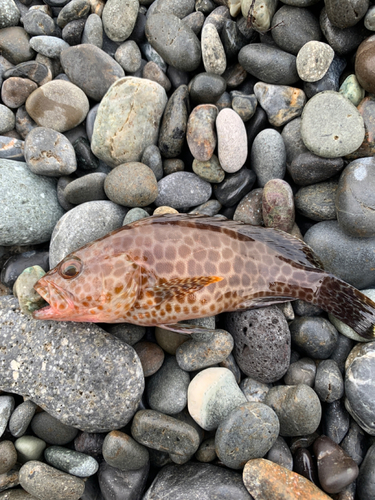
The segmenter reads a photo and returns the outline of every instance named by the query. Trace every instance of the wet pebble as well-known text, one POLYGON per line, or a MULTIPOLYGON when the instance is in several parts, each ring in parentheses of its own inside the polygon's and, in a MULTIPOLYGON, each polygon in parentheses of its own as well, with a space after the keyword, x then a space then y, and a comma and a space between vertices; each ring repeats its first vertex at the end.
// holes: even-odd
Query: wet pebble
POLYGON ((299 317, 290 323, 290 330, 292 342, 302 350, 307 355, 316 359, 327 359, 332 353, 336 345, 338 337, 338 332, 330 322, 324 318, 316 317, 299 317))
POLYGON ((223 205, 227 207, 231 207, 235 205, 247 194, 251 191, 256 179, 256 174, 251 170, 244 167, 237 172, 232 174, 227 174, 222 182, 214 185, 213 192, 218 201, 223 205))
POLYGON ((331 403, 341 398, 344 393, 344 382, 340 371, 337 364, 334 360, 327 359, 321 361, 318 366, 316 372, 314 390, 318 395, 322 402, 331 403))
POLYGON ((175 91, 169 99, 166 106, 160 127, 158 143, 159 148, 164 158, 172 158, 177 157, 181 153, 185 138, 188 118, 188 90, 186 85, 180 85, 175 91))

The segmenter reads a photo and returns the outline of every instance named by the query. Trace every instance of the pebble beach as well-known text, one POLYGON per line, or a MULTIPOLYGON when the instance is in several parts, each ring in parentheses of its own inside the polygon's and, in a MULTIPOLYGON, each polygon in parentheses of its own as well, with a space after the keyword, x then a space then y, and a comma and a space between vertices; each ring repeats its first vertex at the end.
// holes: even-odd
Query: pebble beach
POLYGON ((44 304, 32 285, 70 253, 120 227, 159 214, 195 214, 283 230, 310 245, 325 269, 375 299, 375 0, 0 0, 0 500, 375 500, 375 340, 364 339, 343 322, 314 305, 301 300, 191 320, 198 330, 189 336, 161 328, 121 324, 59 322, 34 320, 31 313, 44 304))

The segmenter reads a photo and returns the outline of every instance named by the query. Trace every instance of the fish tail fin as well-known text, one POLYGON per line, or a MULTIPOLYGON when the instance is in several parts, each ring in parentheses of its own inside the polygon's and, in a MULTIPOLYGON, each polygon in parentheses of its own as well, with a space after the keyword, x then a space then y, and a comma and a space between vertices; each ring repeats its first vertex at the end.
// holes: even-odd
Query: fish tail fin
POLYGON ((375 303, 357 289, 340 279, 331 274, 326 274, 322 281, 318 292, 315 296, 312 302, 342 321, 354 330, 358 334, 367 339, 375 339, 375 303))

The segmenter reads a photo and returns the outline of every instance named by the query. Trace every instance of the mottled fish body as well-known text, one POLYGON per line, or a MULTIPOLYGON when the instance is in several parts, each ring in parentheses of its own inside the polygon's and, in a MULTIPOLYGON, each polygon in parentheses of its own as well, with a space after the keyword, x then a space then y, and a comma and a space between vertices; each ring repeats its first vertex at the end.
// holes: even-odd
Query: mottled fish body
POLYGON ((150 217, 122 227, 70 254, 37 282, 35 288, 50 305, 35 312, 34 317, 38 319, 112 323, 124 322, 148 326, 163 326, 176 331, 184 331, 176 323, 184 320, 214 315, 224 312, 252 308, 295 299, 301 299, 319 306, 350 326, 360 335, 370 338, 374 337, 375 304, 355 288, 323 270, 310 248, 300 240, 281 231, 248 225, 220 218, 179 214, 150 217))

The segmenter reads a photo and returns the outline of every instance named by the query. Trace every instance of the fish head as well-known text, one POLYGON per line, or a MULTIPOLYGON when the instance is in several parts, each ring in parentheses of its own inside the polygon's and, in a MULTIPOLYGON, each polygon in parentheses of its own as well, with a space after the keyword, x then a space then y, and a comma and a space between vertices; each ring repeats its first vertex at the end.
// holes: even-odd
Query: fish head
POLYGON ((86 258, 83 252, 77 251, 67 256, 53 269, 46 274, 34 285, 34 289, 44 298, 49 305, 33 312, 33 318, 41 320, 48 320, 90 322, 113 322, 131 308, 137 297, 139 288, 139 277, 138 266, 126 255, 117 256, 106 254, 96 258, 86 258))

